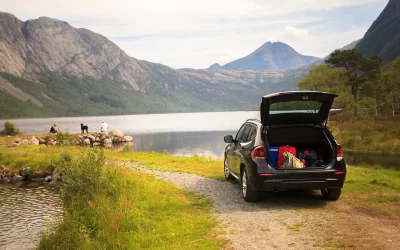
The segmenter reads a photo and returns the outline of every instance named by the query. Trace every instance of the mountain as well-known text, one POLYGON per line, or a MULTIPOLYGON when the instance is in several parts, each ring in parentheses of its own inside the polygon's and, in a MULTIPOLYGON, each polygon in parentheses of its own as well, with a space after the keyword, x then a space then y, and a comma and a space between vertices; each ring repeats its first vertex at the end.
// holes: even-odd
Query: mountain
POLYGON ((386 63, 392 61, 397 58, 400 54, 400 0, 390 0, 385 8, 379 16, 373 23, 361 41, 357 45, 355 48, 358 51, 369 57, 376 55, 380 56, 383 63, 386 63))
POLYGON ((258 106, 262 96, 272 92, 296 89, 296 81, 305 73, 301 71, 231 71, 219 70, 215 71, 186 69, 176 70, 164 65, 136 59, 131 57, 104 36, 85 29, 76 29, 64 21, 43 17, 23 22, 11 14, 0 12, 0 118, 21 117, 109 115, 147 113, 214 111, 242 110, 250 106, 258 106))
POLYGON ((247 56, 226 64, 221 67, 218 63, 210 66, 209 70, 221 69, 228 70, 254 70, 258 71, 269 70, 283 70, 295 68, 303 66, 312 63, 320 58, 309 56, 305 56, 300 54, 287 44, 279 42, 267 42, 253 52, 247 56))

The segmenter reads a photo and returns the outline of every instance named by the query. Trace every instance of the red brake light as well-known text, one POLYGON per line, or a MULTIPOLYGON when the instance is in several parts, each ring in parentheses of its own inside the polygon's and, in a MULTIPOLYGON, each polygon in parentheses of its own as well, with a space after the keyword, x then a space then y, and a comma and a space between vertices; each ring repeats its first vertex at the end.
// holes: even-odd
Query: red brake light
POLYGON ((252 152, 252 157, 255 159, 265 159, 264 148, 264 146, 259 146, 255 148, 252 152))
POLYGON ((341 145, 339 144, 337 144, 337 157, 343 157, 343 150, 341 145))

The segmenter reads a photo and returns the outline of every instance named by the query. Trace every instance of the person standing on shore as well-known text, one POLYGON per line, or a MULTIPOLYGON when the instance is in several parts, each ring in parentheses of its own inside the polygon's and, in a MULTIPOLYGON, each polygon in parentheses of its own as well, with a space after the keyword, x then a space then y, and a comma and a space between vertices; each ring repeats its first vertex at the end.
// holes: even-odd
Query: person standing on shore
POLYGON ((101 132, 104 132, 108 131, 108 125, 103 119, 101 126, 101 132))

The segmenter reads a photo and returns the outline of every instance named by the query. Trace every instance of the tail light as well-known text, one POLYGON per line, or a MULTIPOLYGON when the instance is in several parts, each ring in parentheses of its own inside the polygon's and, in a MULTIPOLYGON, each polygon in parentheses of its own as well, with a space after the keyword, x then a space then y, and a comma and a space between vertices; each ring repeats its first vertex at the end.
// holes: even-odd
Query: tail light
POLYGON ((341 145, 339 144, 337 144, 337 160, 340 161, 343 159, 343 150, 341 145))
POLYGON ((252 152, 252 158, 257 159, 265 159, 264 146, 259 146, 255 148, 254 148, 252 152))
POLYGON ((341 145, 339 144, 337 144, 337 157, 343 157, 343 150, 341 145))

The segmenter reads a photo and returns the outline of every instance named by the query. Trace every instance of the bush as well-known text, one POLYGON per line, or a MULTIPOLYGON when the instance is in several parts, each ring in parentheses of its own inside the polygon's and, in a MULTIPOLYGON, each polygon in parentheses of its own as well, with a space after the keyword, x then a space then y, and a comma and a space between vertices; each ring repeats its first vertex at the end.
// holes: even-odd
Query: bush
POLYGON ((85 201, 92 200, 97 188, 101 185, 102 180, 101 173, 105 160, 103 152, 101 149, 95 148, 88 150, 86 154, 73 160, 69 155, 64 154, 61 156, 62 160, 61 172, 65 182, 61 190, 61 194, 64 201, 68 204, 72 203, 75 200, 83 200, 85 201))
POLYGON ((13 136, 20 135, 22 134, 20 130, 18 129, 14 123, 7 121, 4 124, 4 129, 0 131, 0 136, 13 136))

